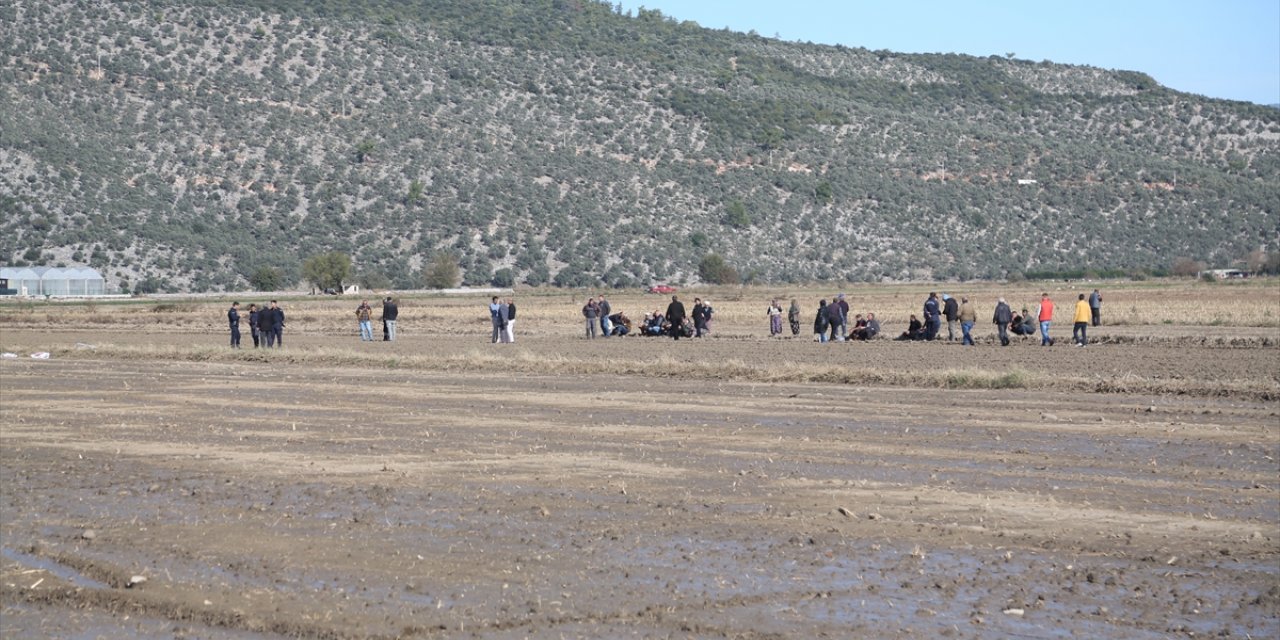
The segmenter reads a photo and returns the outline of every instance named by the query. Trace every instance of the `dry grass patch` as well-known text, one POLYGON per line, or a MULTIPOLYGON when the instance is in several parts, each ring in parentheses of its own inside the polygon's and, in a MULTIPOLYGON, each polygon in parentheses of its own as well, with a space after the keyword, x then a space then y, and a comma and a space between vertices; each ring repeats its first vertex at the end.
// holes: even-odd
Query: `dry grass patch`
POLYGON ((280 350, 234 350, 207 345, 134 345, 100 344, 90 348, 65 347, 53 351, 54 357, 61 358, 284 364, 317 367, 346 367, 499 374, 618 376, 771 383, 815 383, 840 385, 956 389, 1023 389, 1109 393, 1173 394, 1212 397, 1236 397, 1269 401, 1280 399, 1280 379, 1273 377, 1248 380, 1149 379, 1131 373, 1109 376, 1082 376, 1052 375, 1022 370, 993 370, 980 368, 921 370, 895 370, 795 362, 755 364, 736 359, 713 362, 683 360, 664 354, 635 359, 578 358, 537 353, 522 349, 476 350, 444 355, 388 355, 338 347, 280 350))

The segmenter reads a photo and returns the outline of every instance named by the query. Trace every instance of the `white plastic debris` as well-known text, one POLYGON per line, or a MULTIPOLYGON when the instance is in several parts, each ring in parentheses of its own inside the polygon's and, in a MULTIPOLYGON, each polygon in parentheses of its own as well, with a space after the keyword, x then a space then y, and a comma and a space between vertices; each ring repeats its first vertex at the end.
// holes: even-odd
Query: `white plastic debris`
POLYGON ((18 358, 18 354, 9 352, 5 352, 0 354, 0 358, 9 359, 14 359, 18 358))
POLYGON ((30 355, 31 358, 36 359, 42 359, 47 360, 51 357, 49 352, 35 352, 30 355))

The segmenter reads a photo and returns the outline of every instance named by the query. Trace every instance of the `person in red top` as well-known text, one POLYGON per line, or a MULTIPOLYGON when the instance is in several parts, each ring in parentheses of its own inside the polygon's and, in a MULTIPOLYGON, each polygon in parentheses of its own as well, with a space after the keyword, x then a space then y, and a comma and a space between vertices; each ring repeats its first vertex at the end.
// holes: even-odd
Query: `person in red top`
POLYGON ((1050 325, 1053 317, 1054 304, 1046 291, 1042 296, 1037 314, 1042 337, 1042 346, 1052 346, 1054 341, 1049 336, 1050 325))

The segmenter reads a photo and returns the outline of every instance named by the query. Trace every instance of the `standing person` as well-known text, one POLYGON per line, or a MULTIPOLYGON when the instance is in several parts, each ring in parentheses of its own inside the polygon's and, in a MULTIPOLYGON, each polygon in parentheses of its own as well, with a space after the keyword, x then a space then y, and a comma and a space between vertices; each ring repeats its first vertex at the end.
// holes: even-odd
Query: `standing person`
POLYGON ((937 336, 941 326, 941 320, 938 297, 936 292, 931 292, 923 306, 923 319, 924 339, 930 341, 934 340, 937 336))
POLYGON ((703 327, 702 332, 704 338, 710 333, 710 323, 713 318, 714 310, 709 299, 703 299, 703 305, 704 309, 703 314, 704 317, 703 322, 703 327))
POLYGON ((265 303, 259 311, 259 326, 261 345, 265 348, 271 347, 274 343, 272 331, 273 314, 270 303, 265 303))
POLYGON ((942 294, 943 306, 943 314, 947 321, 948 335, 948 341, 954 341, 954 329, 959 316, 959 309, 956 299, 944 293, 942 294))
POLYGON ((597 310, 601 333, 602 337, 610 337, 612 330, 612 324, 609 317, 612 313, 611 306, 604 294, 599 294, 597 304, 597 310))
POLYGON ((800 331, 801 311, 796 299, 792 299, 788 312, 788 321, 792 335, 797 337, 800 331))
POLYGON ((691 316, 694 323, 695 331, 695 337, 702 337, 706 331, 708 317, 707 312, 708 307, 703 302, 700 298, 695 297, 694 305, 691 311, 691 316))
POLYGON ((685 309, 682 303, 678 300, 678 296, 672 295, 672 301, 668 307, 665 315, 666 319, 670 325, 669 331, 674 340, 678 340, 681 336, 686 315, 685 309))
POLYGON ((826 299, 820 300, 813 327, 814 329, 815 340, 824 344, 827 340, 826 334, 829 324, 828 312, 826 299))
POLYGON ((832 302, 826 306, 827 320, 830 335, 827 341, 830 342, 843 341, 845 337, 843 333, 844 325, 844 318, 839 298, 834 298, 832 302))
POLYGON ((283 348, 283 331, 285 324, 285 313, 276 300, 272 300, 270 312, 271 328, 270 342, 274 342, 276 348, 283 348))
POLYGON ((388 295, 383 302, 382 315, 385 337, 385 341, 395 341, 398 315, 398 302, 388 295))
POLYGON ((594 298, 588 297, 587 301, 582 310, 586 323, 586 338, 591 339, 595 338, 597 329, 598 306, 594 298))
POLYGON ((250 329, 254 348, 258 348, 260 339, 259 322, 259 312, 256 304, 251 303, 248 308, 249 313, 248 318, 248 322, 250 329))
POLYGON ((1100 326, 1102 297, 1098 289, 1094 289, 1090 296, 1088 301, 1090 306, 1092 326, 1096 327, 1100 326))
POLYGON ((1008 346, 1010 341, 1008 335, 1008 328, 1013 318, 1011 309, 1004 298, 999 298, 993 316, 993 323, 997 325, 999 337, 1002 346, 1008 346))
POLYGON ((840 293, 837 298, 836 304, 838 305, 840 311, 839 318, 839 341, 846 340, 848 333, 848 317, 850 309, 850 305, 847 301, 844 293, 840 293))
POLYGON ((506 343, 514 343, 514 326, 516 318, 516 304, 512 297, 507 297, 507 311, 505 332, 506 343))
POLYGON ((361 341, 373 341, 373 335, 371 323, 371 318, 372 310, 367 300, 363 300, 357 308, 355 312, 358 322, 359 332, 361 341))
POLYGON ((957 316, 961 326, 962 332, 962 345, 973 346, 975 344, 972 338, 971 331, 976 322, 976 311, 966 297, 962 297, 957 316))
POLYGON ((240 328, 240 315, 238 310, 239 304, 237 300, 233 302, 227 313, 230 331, 230 347, 236 349, 240 348, 241 335, 240 328))
POLYGON ((767 311, 770 323, 770 337, 776 337, 782 333, 782 310, 776 299, 772 299, 767 311))
POLYGON ((1083 293, 1078 295, 1078 300, 1075 307, 1073 331, 1073 341, 1080 347, 1085 347, 1087 344, 1087 328, 1092 317, 1092 308, 1083 293))
POLYGON ((498 312, 498 316, 500 321, 499 332, 499 343, 508 343, 507 336, 507 327, 509 320, 509 306, 504 298, 498 298, 499 307, 498 312))
POLYGON ((498 296, 493 296, 489 305, 489 309, 492 327, 491 338, 491 343, 498 343, 501 337, 502 325, 502 320, 499 314, 500 310, 499 300, 498 296))
POLYGON ((1042 296, 1037 312, 1037 318, 1039 322, 1042 341, 1041 346, 1053 346, 1054 342, 1049 336, 1049 331, 1053 316, 1054 304, 1046 291, 1042 296))

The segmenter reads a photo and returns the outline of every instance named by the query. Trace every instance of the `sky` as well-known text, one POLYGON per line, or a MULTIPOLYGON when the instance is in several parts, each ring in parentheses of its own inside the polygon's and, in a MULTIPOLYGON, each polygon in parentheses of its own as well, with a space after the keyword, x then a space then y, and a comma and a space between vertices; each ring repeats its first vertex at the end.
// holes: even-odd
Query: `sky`
POLYGON ((704 27, 746 32, 788 40, 911 53, 963 53, 978 56, 1015 54, 1015 58, 1145 72, 1168 88, 1207 96, 1265 104, 1280 104, 1280 0, 878 0, 611 0, 633 14, 639 8, 655 9, 680 21, 691 20, 704 27))

